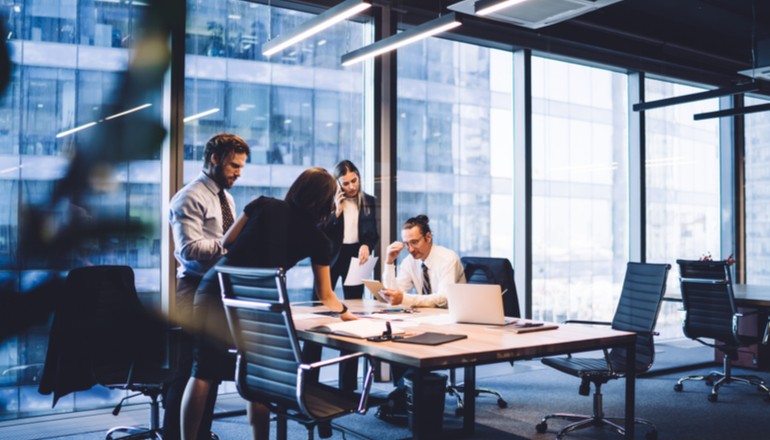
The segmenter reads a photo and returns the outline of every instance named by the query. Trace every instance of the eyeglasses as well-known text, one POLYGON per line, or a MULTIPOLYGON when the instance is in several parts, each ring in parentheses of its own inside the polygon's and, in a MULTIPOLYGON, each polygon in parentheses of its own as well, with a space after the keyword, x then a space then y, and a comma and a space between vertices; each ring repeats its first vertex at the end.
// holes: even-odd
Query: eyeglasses
POLYGON ((423 234, 420 238, 409 241, 406 241, 405 243, 408 247, 412 247, 413 248, 419 245, 422 240, 423 240, 424 236, 423 234))

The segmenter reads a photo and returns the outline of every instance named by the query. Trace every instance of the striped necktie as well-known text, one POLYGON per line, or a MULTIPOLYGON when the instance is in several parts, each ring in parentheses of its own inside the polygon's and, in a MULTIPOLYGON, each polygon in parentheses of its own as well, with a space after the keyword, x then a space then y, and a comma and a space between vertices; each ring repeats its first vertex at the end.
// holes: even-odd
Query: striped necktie
POLYGON ((423 286, 422 293, 428 295, 432 293, 432 290, 429 275, 428 267, 427 267, 423 261, 422 266, 423 286))

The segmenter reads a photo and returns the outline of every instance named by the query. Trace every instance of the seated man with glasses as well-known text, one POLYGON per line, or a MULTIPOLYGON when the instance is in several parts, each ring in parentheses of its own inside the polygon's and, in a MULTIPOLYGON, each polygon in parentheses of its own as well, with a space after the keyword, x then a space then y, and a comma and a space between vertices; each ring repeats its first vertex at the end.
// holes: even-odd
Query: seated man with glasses
MULTIPOLYGON (((433 243, 428 217, 423 214, 409 219, 403 224, 401 233, 403 242, 393 242, 388 247, 387 258, 383 273, 383 284, 385 289, 379 294, 392 305, 402 305, 408 307, 447 307, 447 299, 442 293, 447 285, 466 282, 462 264, 457 254, 451 250, 433 243), (409 253, 398 266, 398 274, 396 274, 395 260, 406 246, 409 253), (415 294, 406 293, 414 288, 415 294)), ((402 365, 392 364, 392 374, 396 389, 389 394, 386 402, 380 406, 376 416, 389 422, 403 425, 408 422, 406 389, 403 378, 410 371, 402 365)))
POLYGON ((388 247, 386 264, 383 271, 383 284, 385 288, 381 294, 391 305, 400 305, 416 307, 447 307, 447 298, 441 294, 447 284, 465 283, 463 267, 457 254, 451 250, 433 243, 428 216, 419 215, 407 220, 402 227, 402 242, 393 242, 388 247), (398 265, 398 274, 396 274, 395 260, 405 247, 410 254, 398 265), (414 288, 415 294, 406 293, 414 288))

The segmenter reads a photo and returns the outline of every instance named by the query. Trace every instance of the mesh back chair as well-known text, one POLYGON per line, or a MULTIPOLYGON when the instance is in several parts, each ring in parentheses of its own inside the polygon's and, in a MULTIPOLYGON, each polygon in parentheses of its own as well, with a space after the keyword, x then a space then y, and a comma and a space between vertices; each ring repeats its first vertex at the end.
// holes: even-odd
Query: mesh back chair
POLYGON ((760 343, 760 337, 739 335, 739 321, 746 313, 738 313, 735 304, 729 265, 724 261, 699 261, 677 260, 680 270, 681 292, 685 314, 683 325, 684 335, 708 346, 716 347, 723 352, 723 368, 722 372, 714 371, 706 375, 694 375, 681 378, 674 386, 674 390, 683 391, 683 382, 690 380, 704 380, 708 386, 714 384, 708 400, 715 403, 718 399, 718 392, 721 386, 734 382, 743 383, 755 386, 765 393, 765 398, 770 398, 770 392, 762 379, 753 375, 731 375, 731 361, 737 359, 738 348, 760 343), (703 339, 714 340, 713 344, 703 339))
MULTIPOLYGON (((471 284, 499 284, 503 293, 503 306, 505 316, 520 317, 519 305, 514 280, 514 272, 510 260, 503 258, 481 257, 461 257, 461 263, 463 264, 466 281, 471 284)), ((457 403, 455 411, 456 416, 462 416, 464 404, 463 398, 464 386, 456 383, 456 374, 455 369, 451 369, 449 383, 447 387, 447 393, 455 397, 457 403)), ((475 391, 476 395, 483 394, 490 394, 497 397, 497 403, 500 408, 507 408, 507 403, 498 391, 487 388, 477 387, 475 391)))
POLYGON ((69 392, 85 390, 97 384, 113 389, 121 389, 133 392, 119 402, 113 411, 116 416, 127 399, 143 395, 150 399, 150 419, 148 427, 121 426, 110 429, 105 438, 110 439, 129 434, 132 439, 162 438, 159 422, 159 398, 163 385, 173 378, 176 367, 179 332, 148 313, 139 300, 135 289, 133 269, 126 266, 92 266, 71 270, 66 280, 61 305, 55 310, 40 393, 54 392, 54 406, 58 399, 69 392))
MULTIPOLYGON (((314 426, 328 427, 328 421, 334 418, 356 412, 363 414, 367 409, 367 401, 373 375, 371 359, 361 352, 309 364, 304 363, 301 356, 300 344, 292 319, 284 271, 280 269, 245 268, 217 265, 227 319, 238 353, 236 383, 239 393, 247 400, 264 404, 277 416, 277 438, 286 439, 286 419, 292 419, 306 426, 309 440, 313 438, 314 426), (309 379, 318 369, 362 356, 368 360, 362 393, 345 391, 309 379)), ((320 437, 332 435, 329 429, 319 430, 320 437)))
MULTIPOLYGON (((666 264, 650 264, 629 262, 627 268, 618 305, 612 323, 605 323, 586 321, 570 321, 575 323, 596 324, 610 324, 614 330, 637 332, 636 353, 636 374, 642 373, 650 369, 654 360, 654 330, 663 296, 666 288, 666 281, 670 265, 666 264)), ((573 421, 557 433, 558 440, 571 431, 590 426, 607 427, 624 436, 626 428, 619 419, 609 419, 604 416, 602 401, 601 386, 611 380, 624 377, 626 366, 626 351, 623 347, 604 351, 604 358, 595 358, 556 357, 541 359, 544 364, 581 379, 579 394, 589 396, 591 383, 595 387, 592 415, 565 414, 559 413, 545 416, 536 428, 539 433, 546 432, 548 419, 557 418, 573 421)), ((657 431, 653 424, 643 419, 635 419, 636 423, 647 425, 652 429, 647 432, 646 439, 657 439, 657 431)))

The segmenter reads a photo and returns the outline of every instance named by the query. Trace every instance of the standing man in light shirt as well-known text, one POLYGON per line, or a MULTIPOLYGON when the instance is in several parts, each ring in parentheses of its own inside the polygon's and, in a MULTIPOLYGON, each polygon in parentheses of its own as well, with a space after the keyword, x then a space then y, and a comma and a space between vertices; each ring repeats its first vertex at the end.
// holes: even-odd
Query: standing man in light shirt
MULTIPOLYGON (((183 393, 191 372, 192 358, 192 341, 189 334, 197 329, 193 320, 193 299, 202 277, 227 252, 222 243, 223 235, 233 222, 236 209, 233 197, 227 192, 240 176, 250 153, 250 147, 240 136, 227 133, 220 133, 213 136, 205 145, 203 169, 200 174, 177 193, 170 202, 170 222, 175 248, 174 255, 179 264, 177 271, 176 308, 175 321, 181 324, 186 333, 181 344, 178 374, 167 387, 164 394, 164 439, 176 440, 180 438, 180 406, 183 393)), ((210 438, 211 419, 202 424, 199 438, 210 438)), ((216 386, 209 397, 212 406, 216 398, 216 386)))
POLYGON ((392 242, 387 249, 387 257, 383 272, 383 284, 385 288, 381 295, 391 304, 418 307, 447 307, 447 298, 441 294, 449 284, 466 283, 463 267, 457 254, 451 250, 433 243, 428 216, 419 215, 407 220, 402 227, 402 242, 392 242), (398 265, 398 274, 396 274, 395 260, 405 247, 410 254, 398 265), (414 288, 415 294, 407 293, 414 288))

